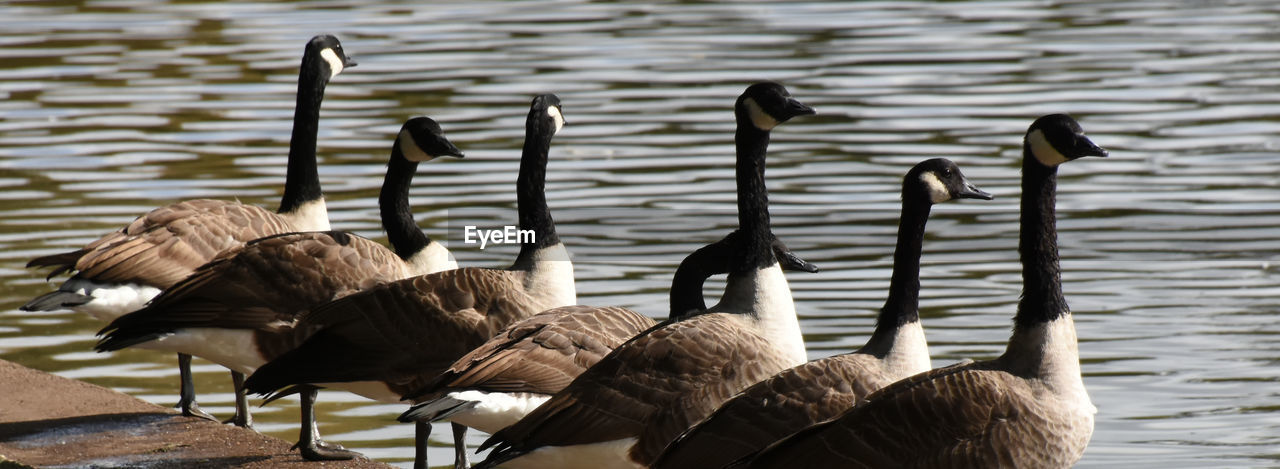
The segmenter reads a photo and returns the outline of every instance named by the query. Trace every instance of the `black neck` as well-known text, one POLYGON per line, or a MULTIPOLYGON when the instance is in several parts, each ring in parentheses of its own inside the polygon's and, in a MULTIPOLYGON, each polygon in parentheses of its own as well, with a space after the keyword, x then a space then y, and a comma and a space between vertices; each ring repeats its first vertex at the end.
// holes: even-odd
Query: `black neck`
POLYGON ((919 271, 925 228, 932 205, 920 195, 909 195, 908 191, 904 190, 902 210, 894 255, 893 267, 888 297, 877 318, 875 334, 891 333, 903 325, 919 320, 918 310, 920 283, 919 271))
POLYGON ((726 273, 732 249, 730 237, 696 250, 684 259, 674 273, 670 294, 670 319, 674 320, 706 310, 703 287, 706 280, 713 275, 726 273))
POLYGON ((523 148, 517 184, 517 204, 519 228, 523 230, 532 230, 534 234, 533 242, 527 242, 522 244, 516 265, 524 265, 538 249, 555 245, 560 242, 546 201, 545 190, 546 168, 553 132, 535 120, 543 117, 531 113, 526 128, 526 136, 523 148))
POLYGON ((766 153, 770 136, 769 132, 761 130, 750 123, 750 117, 740 110, 735 140, 737 154, 736 171, 738 214, 742 241, 741 260, 731 267, 732 271, 741 272, 758 270, 776 263, 771 247, 772 240, 770 218, 768 207, 768 194, 764 178, 766 153))
POLYGON ((328 78, 318 63, 321 59, 308 54, 304 56, 299 76, 297 95, 287 166, 285 189, 278 212, 285 213, 295 210, 304 203, 323 198, 319 180, 316 159, 316 149, 319 112, 328 78))
POLYGON ((379 204, 382 223, 393 249, 399 257, 406 260, 427 246, 432 240, 418 227, 414 219, 409 200, 409 193, 412 181, 419 163, 410 161, 403 156, 400 147, 401 141, 398 137, 394 145, 384 181, 379 197, 379 204))
POLYGON ((1024 328, 1055 320, 1070 312, 1061 289, 1059 258, 1057 243, 1055 200, 1057 167, 1045 167, 1024 147, 1019 251, 1023 270, 1023 293, 1015 319, 1015 328, 1024 328))

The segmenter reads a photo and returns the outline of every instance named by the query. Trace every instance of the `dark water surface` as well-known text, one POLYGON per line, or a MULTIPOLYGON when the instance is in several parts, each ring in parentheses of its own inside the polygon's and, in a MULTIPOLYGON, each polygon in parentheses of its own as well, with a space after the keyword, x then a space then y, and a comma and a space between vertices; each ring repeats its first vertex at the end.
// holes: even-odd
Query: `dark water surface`
MULTIPOLYGON (((888 284, 901 174, 921 159, 943 155, 959 162, 973 182, 998 196, 993 202, 965 201, 935 208, 925 249, 921 306, 936 366, 1002 352, 1021 285, 1016 250, 1020 136, 1036 115, 1071 112, 1112 157, 1069 164, 1060 171, 1059 210, 1065 289, 1076 316, 1086 386, 1099 410, 1094 437, 1079 466, 1214 467, 1280 465, 1280 178, 1280 7, 1273 2, 1081 1, 678 3, 644 6, 605 2, 326 2, 296 3, 119 1, 9 3, 0 8, 0 300, 0 358, 118 389, 167 406, 176 401, 176 369, 172 355, 140 350, 98 355, 90 350, 99 323, 78 313, 20 313, 15 307, 54 286, 21 266, 31 257, 77 247, 158 205, 194 197, 234 198, 274 208, 279 200, 301 47, 315 33, 333 33, 359 63, 329 85, 320 128, 321 173, 335 227, 380 238, 376 199, 391 139, 405 117, 426 113, 439 121, 468 159, 422 165, 412 193, 420 224, 443 237, 464 265, 504 266, 514 250, 462 245, 459 221, 495 227, 514 222, 513 185, 530 95, 550 91, 560 95, 569 124, 556 139, 549 168, 548 196, 565 242, 574 253, 580 301, 665 315, 665 292, 674 265, 696 245, 714 240, 732 224, 732 102, 748 82, 778 79, 821 113, 775 130, 768 175, 777 231, 799 253, 824 267, 821 274, 790 276, 812 358, 846 351, 864 342, 888 284)), ((408 464, 412 427, 392 421, 405 406, 377 404, 331 391, 320 408, 326 437, 391 463, 408 464)), ((221 367, 197 361, 198 396, 207 411, 230 414, 230 386, 221 367)), ((296 401, 267 406, 255 413, 261 432, 295 439, 296 401)), ((437 465, 451 460, 442 430, 431 455, 437 465)))

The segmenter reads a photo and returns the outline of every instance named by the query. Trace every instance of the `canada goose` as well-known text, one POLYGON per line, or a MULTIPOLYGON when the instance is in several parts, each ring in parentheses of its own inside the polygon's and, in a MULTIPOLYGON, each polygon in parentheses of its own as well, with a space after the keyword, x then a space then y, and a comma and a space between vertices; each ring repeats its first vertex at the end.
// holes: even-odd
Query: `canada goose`
MULTIPOLYGON (((547 93, 534 98, 526 123, 526 134, 516 191, 520 229, 533 230, 534 239, 526 239, 516 260, 509 269, 462 268, 382 284, 312 309, 299 319, 296 328, 315 333, 299 346, 259 368, 245 383, 247 391, 266 394, 291 385, 314 384, 346 390, 375 400, 396 403, 404 393, 419 389, 457 359, 487 340, 508 324, 544 310, 576 303, 573 270, 568 253, 558 238, 543 190, 548 153, 552 137, 564 125, 559 98, 547 93)), ((424 451, 428 428, 419 427, 419 450, 424 451)), ((354 453, 318 455, 348 458, 354 453)))
MULTIPOLYGON (((511 324, 487 342, 456 361, 424 389, 404 395, 402 400, 421 402, 399 416, 402 422, 453 420, 455 433, 465 432, 457 424, 493 433, 518 421, 623 342, 658 324, 653 320, 628 308, 573 305, 548 310, 511 324)), ((710 276, 727 272, 730 259, 736 254, 730 241, 725 239, 696 250, 682 261, 673 276, 670 294, 670 319, 675 320, 688 313, 704 311, 703 285, 710 276)), ((817 267, 798 257, 776 239, 772 246, 784 269, 817 272, 817 267)), ((467 468, 465 448, 460 438, 455 438, 455 468, 467 468)))
POLYGON ((918 374, 877 391, 838 418, 805 429, 767 448, 748 463, 751 468, 786 467, 1070 467, 1082 454, 1092 434, 1095 410, 1082 383, 1075 327, 1061 288, 1055 212, 1056 172, 1060 164, 1087 156, 1107 156, 1107 152, 1085 137, 1078 123, 1067 115, 1057 114, 1040 117, 1028 128, 1023 147, 1021 216, 1019 249, 1023 270, 1024 289, 1014 320, 1014 329, 1005 354, 993 360, 956 365, 918 374))
POLYGON ((722 301, 702 314, 660 324, 624 343, 519 422, 494 434, 480 449, 498 445, 479 468, 508 463, 544 467, 641 467, 647 465, 668 442, 691 424, 705 417, 721 402, 742 389, 781 370, 805 362, 806 354, 788 285, 770 247, 772 238, 764 177, 765 155, 771 129, 795 116, 815 113, 792 97, 784 87, 775 83, 759 83, 748 87, 735 103, 739 230, 733 234, 735 252, 722 301), (511 460, 520 457, 529 458, 518 463, 511 460))
POLYGON ((888 299, 878 315, 876 329, 866 344, 854 352, 816 360, 783 371, 748 388, 722 405, 710 416, 671 442, 651 468, 714 468, 735 460, 814 423, 835 417, 871 392, 895 381, 932 369, 927 346, 918 313, 920 259, 927 220, 932 205, 957 198, 991 199, 991 195, 971 185, 955 163, 938 157, 919 163, 905 175, 902 186, 902 207, 888 299))
POLYGON ((254 240, 241 249, 228 251, 155 298, 143 309, 117 318, 98 334, 106 336, 96 346, 97 351, 112 351, 136 345, 146 348, 184 353, 204 358, 230 368, 236 378, 237 409, 236 424, 248 427, 251 421, 241 385, 244 375, 298 344, 305 336, 291 327, 298 314, 310 308, 376 284, 457 267, 446 249, 417 228, 408 200, 411 183, 418 164, 444 155, 462 157, 462 153, 446 138, 436 122, 426 117, 416 117, 404 123, 393 145, 379 200, 382 223, 396 252, 368 239, 340 231, 287 233, 254 240))
MULTIPOLYGON (((54 267, 48 278, 66 271, 78 271, 55 291, 35 298, 20 308, 27 311, 42 311, 69 308, 91 314, 100 320, 109 321, 142 307, 150 300, 223 252, 240 247, 250 240, 285 232, 329 230, 329 222, 317 171, 316 144, 319 109, 327 82, 345 69, 357 65, 345 53, 338 39, 330 34, 312 37, 306 45, 300 69, 285 188, 279 209, 274 213, 256 206, 230 201, 198 199, 179 202, 150 211, 120 230, 106 235, 76 251, 40 257, 30 261, 26 267, 54 267)), ((198 408, 190 372, 190 355, 179 354, 181 385, 179 406, 184 415, 214 419, 198 408)))

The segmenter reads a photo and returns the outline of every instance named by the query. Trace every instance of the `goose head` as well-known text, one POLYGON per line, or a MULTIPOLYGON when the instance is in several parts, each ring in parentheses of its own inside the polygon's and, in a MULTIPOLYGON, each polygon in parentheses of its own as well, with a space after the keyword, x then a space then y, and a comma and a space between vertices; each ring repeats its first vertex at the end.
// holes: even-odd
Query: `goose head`
POLYGON ((554 94, 543 94, 535 97, 532 102, 530 112, 527 119, 526 128, 532 130, 537 130, 539 134, 554 135, 566 124, 562 111, 560 99, 554 94))
POLYGON ((941 203, 952 199, 965 198, 988 200, 993 199, 992 195, 978 188, 968 181, 954 162, 944 158, 934 158, 922 162, 913 167, 903 179, 903 198, 910 198, 917 197, 931 204, 941 203))
POLYGON ((785 87, 777 83, 771 82, 760 82, 752 85, 739 97, 734 109, 742 123, 744 117, 757 129, 767 132, 778 125, 796 116, 817 114, 815 110, 793 98, 785 87))
POLYGON ((397 138, 402 154, 407 160, 415 162, 426 162, 442 156, 464 157, 463 153, 445 137, 439 124, 430 118, 419 116, 410 119, 403 125, 397 138))
POLYGON ((306 57, 319 57, 318 66, 322 68, 321 76, 326 76, 330 79, 334 78, 346 68, 355 67, 357 63, 346 55, 339 40, 331 35, 319 35, 312 38, 308 43, 306 49, 306 57))
POLYGON ((1030 153, 1038 162, 1047 167, 1053 168, 1063 163, 1087 156, 1106 157, 1109 153, 1086 137, 1080 125, 1072 118, 1065 114, 1051 114, 1039 118, 1030 125, 1025 138, 1024 150, 1030 153))

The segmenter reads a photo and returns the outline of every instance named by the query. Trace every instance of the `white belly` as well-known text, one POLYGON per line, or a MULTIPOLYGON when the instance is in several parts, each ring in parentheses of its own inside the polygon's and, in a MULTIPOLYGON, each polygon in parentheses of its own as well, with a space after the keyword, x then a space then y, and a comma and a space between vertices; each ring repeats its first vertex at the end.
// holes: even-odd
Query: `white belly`
POLYGON ((400 394, 392 390, 384 383, 376 381, 359 381, 357 382, 329 383, 316 383, 316 385, 321 387, 346 391, 376 401, 386 403, 402 403, 400 394))
POLYGON ((491 434, 515 423, 527 415, 534 409, 548 400, 549 396, 543 394, 521 393, 487 393, 482 391, 471 390, 449 393, 448 397, 462 401, 475 402, 475 407, 459 412, 448 419, 453 422, 491 434))
POLYGON ((628 452, 637 441, 636 437, 590 444, 570 446, 546 446, 500 465, 504 468, 523 469, 549 468, 566 469, 602 469, 606 468, 629 469, 644 469, 641 465, 629 459, 628 452))
POLYGON ((83 280, 67 281, 61 289, 94 297, 90 302, 72 309, 76 311, 89 314, 100 320, 109 322, 123 315, 143 308, 147 303, 161 292, 159 288, 137 284, 102 284, 83 280))
POLYGON ((241 329, 203 328, 191 328, 181 330, 171 335, 152 341, 136 345, 140 348, 184 353, 202 358, 247 375, 266 363, 266 359, 258 348, 254 336, 254 331, 241 329))

